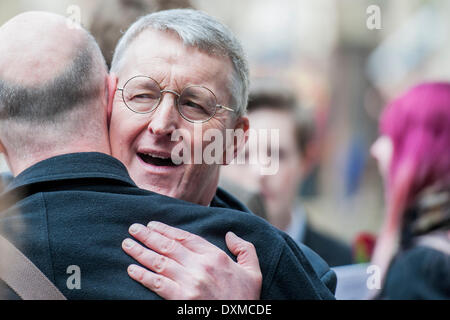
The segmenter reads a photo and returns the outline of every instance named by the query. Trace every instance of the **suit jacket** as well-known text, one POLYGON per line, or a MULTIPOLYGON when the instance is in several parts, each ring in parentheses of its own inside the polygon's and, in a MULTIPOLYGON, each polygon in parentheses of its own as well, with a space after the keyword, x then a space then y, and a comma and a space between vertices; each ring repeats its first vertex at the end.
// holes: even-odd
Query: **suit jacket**
POLYGON ((348 265, 353 263, 352 252, 350 247, 340 241, 333 238, 317 231, 307 224, 305 230, 304 238, 302 240, 305 245, 309 247, 313 250, 328 263, 328 265, 332 267, 337 266, 348 265))
MULTIPOLYGON (((320 278, 325 285, 329 288, 331 292, 335 293, 337 284, 337 278, 335 272, 331 270, 329 266, 319 255, 310 248, 304 244, 296 242, 297 244, 305 255, 309 261, 318 277, 320 278)), ((222 188, 218 188, 215 196, 210 206, 217 207, 230 208, 241 211, 251 213, 251 211, 244 205, 232 195, 222 188)), ((284 235, 287 241, 291 242, 292 240, 288 235, 284 235)), ((284 234, 284 232, 278 231, 280 232, 284 234)))
POLYGON ((450 255, 444 253, 435 249, 423 246, 416 246, 399 252, 394 258, 390 266, 386 276, 386 280, 378 299, 402 300, 450 300, 450 255))
MULTIPOLYGON (((0 197, 0 203, 13 192, 20 198, 12 205, 6 205, 1 209, 0 222, 0 232, 21 250, 61 291, 68 299, 162 299, 154 293, 129 278, 126 271, 128 265, 136 262, 122 251, 121 242, 128 236, 128 228, 133 223, 146 224, 150 221, 159 221, 200 235, 226 252, 234 258, 227 249, 224 239, 226 232, 232 231, 255 245, 263 276, 261 299, 334 299, 333 294, 319 278, 303 252, 284 234, 278 231, 263 220, 251 214, 225 208, 210 208, 167 197, 138 188, 131 179, 122 163, 112 157, 99 153, 80 153, 64 155, 45 160, 27 169, 14 179, 0 197), (81 269, 81 289, 68 289, 67 282, 70 276, 67 271, 73 264, 81 269)), ((3 283, 4 295, 15 296, 3 283)))

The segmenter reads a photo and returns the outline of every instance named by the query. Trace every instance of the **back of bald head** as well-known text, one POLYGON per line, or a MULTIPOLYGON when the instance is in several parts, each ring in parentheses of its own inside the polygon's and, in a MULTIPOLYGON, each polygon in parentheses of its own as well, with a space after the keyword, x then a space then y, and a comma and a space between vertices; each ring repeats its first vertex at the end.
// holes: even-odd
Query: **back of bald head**
POLYGON ((69 24, 66 18, 55 14, 40 12, 28 12, 15 17, 0 27, 0 139, 7 149, 21 148, 21 152, 34 152, 51 144, 70 143, 69 139, 79 138, 80 134, 86 135, 90 133, 95 136, 104 124, 99 111, 105 102, 105 81, 107 74, 106 64, 94 39, 84 29, 69 24))

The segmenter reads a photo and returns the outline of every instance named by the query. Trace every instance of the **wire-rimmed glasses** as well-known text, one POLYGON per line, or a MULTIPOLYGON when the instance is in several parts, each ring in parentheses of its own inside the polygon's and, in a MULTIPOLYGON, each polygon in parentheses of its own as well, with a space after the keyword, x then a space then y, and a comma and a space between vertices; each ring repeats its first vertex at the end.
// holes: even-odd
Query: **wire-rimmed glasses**
POLYGON ((211 90, 203 86, 197 85, 192 85, 183 89, 181 93, 170 90, 162 90, 158 82, 152 78, 147 76, 135 76, 127 81, 123 88, 116 89, 122 92, 122 97, 125 104, 131 111, 141 114, 146 114, 152 112, 158 107, 164 93, 170 93, 176 95, 176 103, 178 111, 183 118, 188 121, 194 123, 203 123, 208 121, 216 115, 218 109, 223 109, 234 113, 234 109, 218 104, 215 94, 211 90))

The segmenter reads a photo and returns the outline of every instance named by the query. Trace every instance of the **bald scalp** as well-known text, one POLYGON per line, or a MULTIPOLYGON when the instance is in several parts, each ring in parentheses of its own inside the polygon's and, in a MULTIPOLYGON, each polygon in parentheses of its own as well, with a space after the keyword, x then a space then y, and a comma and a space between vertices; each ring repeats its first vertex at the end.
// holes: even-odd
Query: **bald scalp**
POLYGON ((86 41, 87 35, 84 30, 76 28, 70 28, 66 18, 55 14, 43 12, 29 12, 18 15, 7 22, 0 28, 0 79, 6 81, 28 86, 38 85, 55 77, 62 72, 73 58, 75 51, 82 43, 86 41))
POLYGON ((0 139, 4 146, 12 152, 30 154, 89 137, 96 138, 105 130, 106 121, 101 109, 105 107, 107 67, 98 45, 89 33, 81 28, 70 28, 66 18, 55 14, 40 12, 28 12, 15 17, 0 27, 0 139))

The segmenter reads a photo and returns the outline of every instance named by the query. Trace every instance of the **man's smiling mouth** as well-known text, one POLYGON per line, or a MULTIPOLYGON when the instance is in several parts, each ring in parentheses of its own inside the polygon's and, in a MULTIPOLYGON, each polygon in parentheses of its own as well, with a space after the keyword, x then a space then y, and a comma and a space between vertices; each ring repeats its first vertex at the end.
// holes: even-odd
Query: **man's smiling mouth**
POLYGON ((171 157, 161 156, 153 154, 143 153, 137 153, 138 157, 144 162, 148 164, 160 167, 176 167, 179 165, 177 165, 172 161, 171 157))

